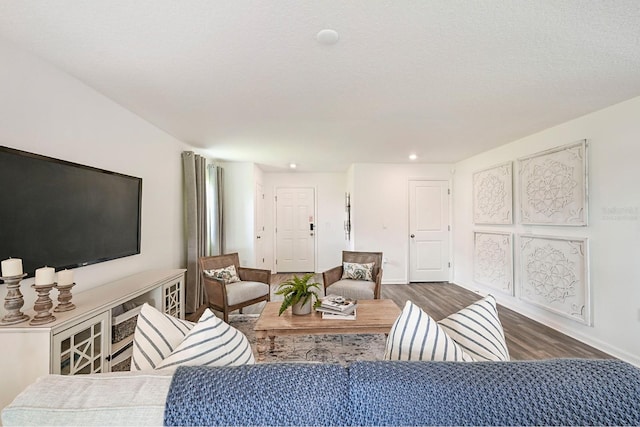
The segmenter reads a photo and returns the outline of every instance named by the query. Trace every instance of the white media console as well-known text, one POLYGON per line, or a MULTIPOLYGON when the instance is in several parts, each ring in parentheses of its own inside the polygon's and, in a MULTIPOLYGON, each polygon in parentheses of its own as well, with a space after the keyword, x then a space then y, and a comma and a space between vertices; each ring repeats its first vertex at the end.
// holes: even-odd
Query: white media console
MULTIPOLYGON (((40 376, 48 374, 72 375, 105 372, 109 372, 126 363, 130 357, 134 328, 128 327, 123 338, 122 331, 118 330, 118 342, 113 343, 111 331, 127 322, 131 323, 139 311, 140 305, 146 302, 166 313, 184 319, 184 269, 166 270, 151 270, 132 275, 73 295, 74 310, 54 313, 56 321, 43 325, 31 327, 28 322, 0 327, 0 409, 9 404, 17 394, 40 376)), ((26 311, 32 318, 36 312, 26 311)))

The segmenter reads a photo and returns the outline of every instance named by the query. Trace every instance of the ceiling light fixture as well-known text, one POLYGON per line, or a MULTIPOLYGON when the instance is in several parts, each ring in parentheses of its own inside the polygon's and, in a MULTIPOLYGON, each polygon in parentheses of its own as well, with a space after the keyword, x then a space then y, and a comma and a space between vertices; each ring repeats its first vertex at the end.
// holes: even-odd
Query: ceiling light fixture
POLYGON ((415 154, 410 154, 409 157, 410 160, 415 160, 417 159, 417 155, 415 154))
POLYGON ((329 29, 323 29, 317 33, 316 38, 319 43, 325 45, 333 45, 337 43, 339 39, 339 35, 335 30, 329 29))
POLYGON ((297 166, 297 164, 295 163, 290 163, 289 166, 291 169, 295 169, 297 166))

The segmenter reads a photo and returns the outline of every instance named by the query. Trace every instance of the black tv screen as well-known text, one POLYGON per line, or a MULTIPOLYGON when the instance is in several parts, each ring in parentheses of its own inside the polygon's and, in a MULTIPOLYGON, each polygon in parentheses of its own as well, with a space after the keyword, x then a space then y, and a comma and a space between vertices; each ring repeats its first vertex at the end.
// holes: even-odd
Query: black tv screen
POLYGON ((53 267, 57 270, 82 266, 140 253, 142 179, 78 164, 0 146, 0 261, 9 258, 22 258, 24 272, 31 276, 35 275, 35 269, 45 266, 53 267))

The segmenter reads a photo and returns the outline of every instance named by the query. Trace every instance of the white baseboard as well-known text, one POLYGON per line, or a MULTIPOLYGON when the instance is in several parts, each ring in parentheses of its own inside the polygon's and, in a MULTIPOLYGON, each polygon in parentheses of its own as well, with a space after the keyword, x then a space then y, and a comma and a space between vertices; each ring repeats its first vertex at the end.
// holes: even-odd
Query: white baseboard
POLYGON ((639 367, 640 367, 640 357, 618 348, 600 340, 570 329, 558 323, 553 317, 528 310, 524 304, 519 304, 515 298, 501 295, 500 292, 489 290, 478 285, 470 285, 456 281, 453 283, 477 294, 484 296, 490 292, 496 299, 499 304, 531 319, 536 321, 599 350, 639 367), (482 291, 478 290, 482 287, 482 291))

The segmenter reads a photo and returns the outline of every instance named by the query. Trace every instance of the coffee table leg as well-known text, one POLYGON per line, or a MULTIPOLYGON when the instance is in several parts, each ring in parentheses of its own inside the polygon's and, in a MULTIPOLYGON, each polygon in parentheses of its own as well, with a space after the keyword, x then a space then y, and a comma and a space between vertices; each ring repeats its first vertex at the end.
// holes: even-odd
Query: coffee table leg
POLYGON ((266 333, 263 331, 256 331, 257 346, 258 354, 257 361, 260 362, 265 360, 265 354, 267 349, 266 342, 266 333))

